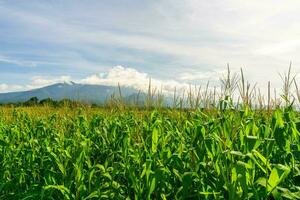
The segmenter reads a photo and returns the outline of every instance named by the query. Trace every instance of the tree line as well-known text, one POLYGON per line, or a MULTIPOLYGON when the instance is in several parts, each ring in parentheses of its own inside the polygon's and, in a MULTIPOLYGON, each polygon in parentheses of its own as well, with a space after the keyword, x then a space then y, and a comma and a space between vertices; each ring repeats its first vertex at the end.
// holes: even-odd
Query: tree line
POLYGON ((24 106, 48 106, 55 107, 70 106, 87 105, 94 106, 98 106, 95 104, 90 104, 73 100, 65 98, 66 99, 56 100, 55 100, 51 98, 47 98, 39 100, 37 97, 31 97, 29 100, 25 101, 16 102, 12 103, 0 103, 0 105, 9 106, 17 106, 15 107, 24 106))

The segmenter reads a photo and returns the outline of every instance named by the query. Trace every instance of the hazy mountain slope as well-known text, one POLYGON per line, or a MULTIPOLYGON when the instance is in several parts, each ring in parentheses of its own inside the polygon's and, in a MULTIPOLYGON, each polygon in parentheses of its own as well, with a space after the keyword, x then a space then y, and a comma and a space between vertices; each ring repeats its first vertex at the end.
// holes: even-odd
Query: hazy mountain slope
MULTIPOLYGON (((55 100, 60 100, 65 98, 73 100, 77 100, 96 103, 100 103, 103 102, 113 94, 119 94, 119 90, 118 87, 110 86, 97 85, 93 85, 77 84, 72 82, 70 83, 60 83, 33 90, 20 92, 0 93, 0 103, 11 103, 23 101, 26 101, 32 97, 37 97, 39 100, 47 98, 51 98, 55 100)), ((126 98, 130 96, 138 93, 138 91, 132 88, 128 88, 124 87, 121 90, 122 96, 126 98)))

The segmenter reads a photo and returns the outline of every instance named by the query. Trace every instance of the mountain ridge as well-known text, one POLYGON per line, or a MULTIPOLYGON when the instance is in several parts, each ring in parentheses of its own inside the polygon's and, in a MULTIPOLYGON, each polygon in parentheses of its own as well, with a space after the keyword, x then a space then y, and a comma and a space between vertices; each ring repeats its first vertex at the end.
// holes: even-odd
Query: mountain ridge
MULTIPOLYGON (((65 99, 76 100, 93 103, 103 103, 114 94, 119 94, 119 87, 117 86, 96 85, 76 83, 74 82, 64 82, 62 83, 57 83, 43 87, 25 91, 14 92, 0 93, 0 103, 10 103, 23 102, 28 100, 33 97, 37 97, 40 100, 50 98, 54 100, 60 100, 65 99)), ((131 87, 121 87, 121 93, 124 98, 130 97, 140 93, 140 91, 131 87)))

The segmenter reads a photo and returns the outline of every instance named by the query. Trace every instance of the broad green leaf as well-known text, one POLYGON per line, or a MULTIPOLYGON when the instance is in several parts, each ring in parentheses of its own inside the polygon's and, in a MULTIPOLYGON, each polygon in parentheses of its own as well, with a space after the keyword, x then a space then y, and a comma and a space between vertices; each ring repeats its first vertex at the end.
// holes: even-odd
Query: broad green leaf
POLYGON ((271 172, 271 173, 268 180, 268 186, 267 188, 268 192, 272 192, 275 188, 278 185, 287 177, 290 172, 290 168, 286 166, 279 164, 277 165, 275 165, 271 172))
POLYGON ((276 128, 275 126, 274 137, 277 144, 280 148, 280 149, 285 150, 287 143, 285 132, 285 131, 284 127, 281 127, 277 126, 276 128))

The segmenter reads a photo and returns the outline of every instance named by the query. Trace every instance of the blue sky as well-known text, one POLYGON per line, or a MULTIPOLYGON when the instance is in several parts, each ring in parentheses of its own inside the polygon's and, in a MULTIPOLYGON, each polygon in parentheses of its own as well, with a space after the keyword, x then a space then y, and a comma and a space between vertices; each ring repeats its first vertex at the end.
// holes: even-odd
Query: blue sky
POLYGON ((114 84, 119 81, 126 85, 135 85, 141 82, 146 82, 150 76, 158 84, 167 83, 169 88, 177 85, 196 84, 202 84, 208 80, 216 82, 229 63, 233 71, 243 67, 249 81, 256 82, 263 87, 271 80, 275 88, 280 85, 279 73, 287 70, 290 61, 293 61, 293 71, 298 72, 299 68, 300 36, 299 17, 300 2, 295 0, 278 1, 274 0, 259 1, 229 0, 220 1, 216 0, 207 1, 201 0, 163 0, 159 1, 147 0, 79 0, 51 0, 47 1, 35 0, 26 1, 20 0, 0 0, 0 92, 14 91, 34 88, 57 82, 68 80, 93 84, 114 84))

